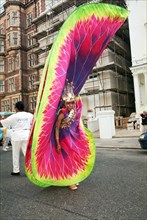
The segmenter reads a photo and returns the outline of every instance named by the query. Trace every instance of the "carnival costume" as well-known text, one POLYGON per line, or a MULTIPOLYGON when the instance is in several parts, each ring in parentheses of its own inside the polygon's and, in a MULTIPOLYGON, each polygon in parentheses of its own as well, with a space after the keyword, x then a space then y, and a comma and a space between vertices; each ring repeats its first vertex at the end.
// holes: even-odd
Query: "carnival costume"
MULTIPOLYGON (((68 18, 63 25, 58 34, 46 61, 38 94, 36 110, 34 118, 34 122, 27 150, 26 159, 26 173, 29 179, 35 184, 41 187, 47 187, 52 185, 57 186, 68 186, 82 181, 89 176, 93 168, 95 160, 95 144, 92 134, 83 125, 81 118, 82 103, 79 94, 88 76, 91 72, 98 59, 116 32, 124 22, 128 15, 128 10, 113 5, 100 3, 90 3, 78 7, 68 18), (59 154, 56 149, 55 134, 55 125, 58 115, 58 114, 64 103, 63 99, 67 84, 68 82, 73 90, 75 98, 75 114, 70 124, 64 128, 60 128, 60 137, 61 153, 59 154)), ((69 116, 65 111, 65 118, 69 116)))

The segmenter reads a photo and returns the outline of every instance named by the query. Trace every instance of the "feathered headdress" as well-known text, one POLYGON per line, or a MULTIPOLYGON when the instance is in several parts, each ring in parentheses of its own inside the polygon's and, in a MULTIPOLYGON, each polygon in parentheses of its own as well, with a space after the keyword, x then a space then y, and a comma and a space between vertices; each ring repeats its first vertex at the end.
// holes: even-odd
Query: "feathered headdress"
POLYGON ((72 82, 69 83, 68 81, 64 88, 64 93, 63 91, 62 99, 66 102, 70 102, 75 101, 76 96, 75 95, 73 91, 73 89, 74 87, 72 82))

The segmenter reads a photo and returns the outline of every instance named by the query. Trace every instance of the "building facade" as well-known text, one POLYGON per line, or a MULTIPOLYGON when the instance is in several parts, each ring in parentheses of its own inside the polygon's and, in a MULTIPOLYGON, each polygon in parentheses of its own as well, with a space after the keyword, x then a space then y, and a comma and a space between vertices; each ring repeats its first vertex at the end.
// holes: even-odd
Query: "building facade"
MULTIPOLYGON (((59 30, 64 21, 75 8, 84 3, 93 1, 81 0, 82 1, 71 0, 62 0, 58 1, 54 0, 26 0, 16 1, 6 0, 3 11, 0 15, 0 69, 0 111, 14 110, 14 103, 19 100, 23 100, 27 110, 32 112, 35 108, 38 88, 46 59, 50 49, 59 30)), ((127 116, 134 111, 134 97, 133 78, 130 70, 131 64, 130 42, 129 33, 128 21, 126 21, 122 28, 117 33, 104 52, 98 61, 92 72, 89 76, 81 92, 84 107, 82 116, 85 118, 90 110, 95 118, 97 111, 113 109, 115 112, 115 116, 127 116)), ((124 1, 111 0, 113 1, 100 1, 121 5, 125 4, 124 1)))
POLYGON ((137 112, 138 118, 142 111, 147 111, 147 11, 146 13, 147 5, 147 0, 136 0, 132 1, 128 0, 128 7, 130 11, 129 21, 130 33, 131 45, 132 63, 131 72, 132 70, 134 82, 135 98, 136 114, 137 112))
POLYGON ((35 64, 37 58, 32 52, 32 48, 39 46, 36 41, 32 37, 35 31, 35 27, 32 23, 32 19, 36 17, 36 12, 38 9, 38 14, 45 10, 45 4, 37 5, 35 1, 23 0, 25 1, 12 1, 6 0, 3 6, 2 12, 0 15, 0 107, 1 111, 14 111, 14 105, 17 101, 22 100, 25 104, 27 110, 33 112, 36 104, 36 100, 37 92, 38 88, 33 85, 36 79, 38 82, 38 77, 37 73, 33 68, 35 64))

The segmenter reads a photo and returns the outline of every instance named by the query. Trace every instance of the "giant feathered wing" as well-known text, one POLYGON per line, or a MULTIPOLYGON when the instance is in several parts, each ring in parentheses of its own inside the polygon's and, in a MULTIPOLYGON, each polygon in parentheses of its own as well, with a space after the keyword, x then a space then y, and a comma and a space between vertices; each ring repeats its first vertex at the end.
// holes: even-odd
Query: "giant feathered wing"
POLYGON ((114 5, 98 3, 92 3, 83 5, 76 9, 68 18, 63 25, 58 34, 53 45, 46 62, 39 90, 35 115, 34 116, 34 122, 27 150, 26 159, 26 173, 29 179, 34 183, 42 187, 46 187, 51 185, 62 186, 71 185, 77 182, 84 180, 92 171, 95 159, 95 147, 92 135, 83 125, 81 121, 81 111, 82 105, 80 97, 77 98, 76 105, 77 112, 76 117, 70 128, 61 132, 60 137, 60 143, 62 148, 61 155, 56 151, 55 134, 55 124, 57 117, 58 111, 62 105, 61 98, 66 80, 73 82, 74 88, 74 93, 78 96, 79 93, 93 67, 111 39, 124 22, 128 15, 127 10, 114 5))

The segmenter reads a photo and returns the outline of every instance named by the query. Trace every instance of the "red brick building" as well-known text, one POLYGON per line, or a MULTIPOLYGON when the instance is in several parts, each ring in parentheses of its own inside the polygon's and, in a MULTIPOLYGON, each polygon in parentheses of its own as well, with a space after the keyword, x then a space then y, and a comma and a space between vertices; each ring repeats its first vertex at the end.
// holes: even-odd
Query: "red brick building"
POLYGON ((32 53, 32 49, 38 46, 35 39, 31 38, 35 31, 36 33, 36 28, 32 21, 37 15, 37 13, 40 13, 45 10, 45 1, 25 0, 18 1, 14 1, 6 0, 5 4, 3 5, 4 9, 0 16, 0 111, 14 111, 14 105, 16 101, 20 100, 24 101, 27 110, 31 111, 35 108, 36 102, 36 97, 38 88, 34 84, 35 81, 38 81, 38 75, 37 70, 34 70, 33 68, 37 61, 37 55, 32 53))

